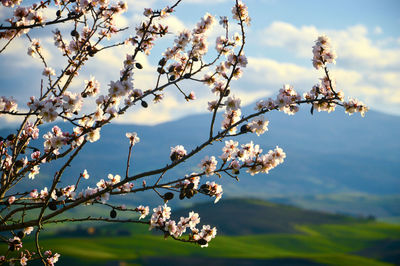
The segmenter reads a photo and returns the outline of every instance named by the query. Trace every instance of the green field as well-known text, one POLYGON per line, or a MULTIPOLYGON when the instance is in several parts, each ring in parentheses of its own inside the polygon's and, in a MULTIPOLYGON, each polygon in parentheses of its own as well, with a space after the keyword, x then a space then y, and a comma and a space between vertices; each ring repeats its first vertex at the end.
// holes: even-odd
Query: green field
MULTIPOLYGON (((147 230, 147 226, 126 224, 110 225, 102 225, 96 228, 96 233, 92 235, 87 234, 87 225, 76 228, 64 228, 56 232, 45 231, 41 238, 41 244, 44 249, 50 249, 61 254, 59 265, 230 265, 391 265, 400 263, 400 225, 390 224, 346 216, 306 210, 289 206, 254 200, 235 199, 223 201, 210 209, 208 203, 196 205, 189 209, 177 211, 178 215, 183 215, 192 209, 201 213, 205 223, 221 228, 217 237, 210 243, 208 248, 201 248, 197 245, 178 242, 171 239, 164 240, 162 235, 147 230)), ((32 235, 24 243, 24 247, 33 248, 32 235)))
MULTIPOLYGON (((43 248, 49 248, 62 254, 61 264, 68 264, 72 260, 85 264, 105 265, 110 262, 124 261, 134 264, 141 264, 152 258, 161 258, 168 263, 168 258, 175 260, 179 257, 192 257, 199 259, 206 257, 210 262, 214 258, 229 258, 258 259, 261 263, 262 259, 289 258, 306 259, 313 262, 331 265, 390 265, 390 261, 382 262, 389 259, 384 256, 385 252, 377 253, 377 257, 368 258, 360 255, 362 251, 370 247, 374 247, 380 241, 389 239, 397 244, 397 254, 399 253, 400 243, 400 226, 373 222, 368 223, 357 223, 349 225, 327 225, 299 226, 300 234, 270 234, 239 236, 219 236, 211 242, 208 248, 201 248, 196 245, 185 244, 170 239, 164 240, 162 236, 145 234, 133 234, 127 237, 121 236, 108 237, 104 236, 97 237, 47 238, 43 239, 42 244, 43 248)), ((32 247, 33 242, 26 245, 32 247)))

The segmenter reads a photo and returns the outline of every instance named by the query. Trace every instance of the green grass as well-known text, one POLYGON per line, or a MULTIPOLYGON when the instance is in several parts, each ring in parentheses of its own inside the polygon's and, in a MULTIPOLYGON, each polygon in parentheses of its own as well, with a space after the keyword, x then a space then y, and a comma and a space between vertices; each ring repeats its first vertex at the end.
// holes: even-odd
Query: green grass
MULTIPOLYGON (((178 242, 171 239, 164 240, 162 236, 146 234, 142 234, 124 237, 63 238, 45 238, 42 242, 43 248, 53 250, 60 253, 64 257, 74 258, 87 261, 114 261, 121 260, 133 262, 138 260, 142 257, 174 257, 178 256, 189 257, 240 258, 268 259, 275 258, 302 258, 329 265, 391 265, 377 260, 380 258, 373 259, 362 257, 354 253, 371 245, 375 241, 385 239, 400 239, 400 226, 381 223, 372 222, 370 223, 358 223, 342 225, 326 225, 298 226, 304 234, 272 234, 237 236, 219 236, 211 242, 208 248, 201 248, 196 245, 178 242)), ((26 246, 32 247, 34 243, 30 242, 26 246)))

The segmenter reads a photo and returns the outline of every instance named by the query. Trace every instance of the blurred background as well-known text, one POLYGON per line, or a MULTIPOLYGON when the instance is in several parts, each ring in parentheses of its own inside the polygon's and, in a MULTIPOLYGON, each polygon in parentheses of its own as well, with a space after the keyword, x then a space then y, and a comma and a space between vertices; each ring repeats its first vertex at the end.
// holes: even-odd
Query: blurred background
MULTIPOLYGON (((236 139, 240 143, 253 141, 266 151, 278 145, 286 152, 285 162, 266 175, 251 176, 243 172, 238 180, 213 176, 206 179, 223 185, 224 194, 220 202, 214 204, 212 198, 197 194, 192 200, 179 200, 177 196, 169 202, 175 217, 185 216, 192 210, 200 213, 202 223, 216 226, 219 234, 206 249, 170 240, 164 240, 162 235, 148 231, 146 226, 90 224, 66 224, 48 228, 43 235, 43 245, 61 253, 61 265, 89 264, 98 265, 202 265, 206 263, 213 265, 400 265, 400 86, 398 80, 400 73, 400 3, 396 1, 337 1, 326 3, 307 1, 247 0, 251 22, 247 35, 245 53, 250 61, 242 78, 232 83, 232 93, 242 99, 242 114, 250 114, 257 100, 275 96, 283 84, 291 84, 300 94, 310 90, 324 74, 312 67, 312 46, 319 35, 328 34, 338 55, 337 64, 329 67, 339 90, 343 90, 346 96, 360 99, 371 108, 363 119, 359 114, 348 116, 340 107, 332 114, 314 112, 311 116, 309 106, 304 106, 294 117, 279 113, 269 113, 269 131, 262 136, 246 135, 236 139)), ((149 103, 149 108, 133 107, 131 112, 119 118, 117 123, 102 128, 100 141, 87 146, 64 175, 72 180, 86 168, 91 177, 82 186, 92 186, 110 173, 124 175, 128 146, 125 133, 135 131, 142 140, 134 147, 131 174, 162 167, 169 162, 170 147, 183 144, 188 152, 207 139, 211 115, 207 110, 207 102, 215 98, 208 87, 187 82, 187 92, 194 90, 198 99, 188 104, 177 91, 167 90, 163 101, 157 104, 149 103)), ((157 43, 150 56, 139 59, 144 69, 134 75, 136 87, 145 90, 155 85, 155 69, 163 51, 174 42, 174 34, 185 28, 191 29, 207 11, 216 16, 230 16, 234 0, 201 1, 197 0, 184 0, 173 15, 166 20, 171 34, 157 43)), ((28 57, 25 52, 29 46, 28 40, 20 37, 2 56, 0 63, 0 95, 16 97, 22 111, 29 97, 39 92, 42 66, 39 61, 28 57)), ((131 47, 126 46, 104 51, 94 60, 88 63, 72 86, 72 90, 80 88, 91 75, 99 79, 104 93, 110 81, 118 79, 123 60, 131 47)), ((118 19, 119 26, 132 26, 117 38, 124 39, 143 18, 143 7, 161 8, 173 1, 128 1, 129 11, 118 19)), ((217 143, 166 175, 165 179, 173 179, 199 170, 198 164, 205 155, 220 156, 223 143, 217 143)), ((49 64, 57 71, 64 60, 59 54, 48 31, 31 30, 31 38, 41 38, 49 64)), ((147 205, 152 208, 164 203, 155 193, 141 193, 115 198, 114 203, 130 206, 147 205)), ((42 168, 36 179, 23 181, 16 189, 40 189, 50 184, 52 175, 59 162, 42 168)), ((82 206, 66 216, 94 215, 107 217, 111 209, 82 206)), ((15 130, 16 120, 0 116, 0 136, 6 136, 15 130)), ((216 24, 209 37, 209 51, 214 55, 214 39, 224 31, 216 24)), ((7 10, 0 8, 0 19, 8 17, 7 10)), ((60 122, 59 126, 65 131, 72 128, 60 122)), ((232 33, 239 28, 232 22, 232 33)), ((69 32, 66 26, 59 29, 69 32)))

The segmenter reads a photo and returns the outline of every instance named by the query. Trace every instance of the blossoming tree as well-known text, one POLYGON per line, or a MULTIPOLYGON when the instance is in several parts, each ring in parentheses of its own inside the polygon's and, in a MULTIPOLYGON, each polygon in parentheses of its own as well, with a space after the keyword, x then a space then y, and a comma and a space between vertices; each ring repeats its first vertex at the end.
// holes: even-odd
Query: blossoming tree
POLYGON ((268 120, 263 114, 274 111, 280 111, 293 116, 302 104, 307 104, 313 110, 332 112, 338 106, 343 107, 347 113, 360 112, 362 116, 368 109, 354 98, 344 102, 344 94, 337 89, 326 65, 335 62, 336 55, 327 36, 319 36, 313 48, 313 66, 318 70, 323 70, 320 82, 302 96, 289 85, 283 85, 275 98, 260 100, 250 114, 241 114, 241 99, 236 97, 230 83, 242 76, 242 70, 248 64, 244 51, 246 40, 246 28, 250 23, 247 7, 241 1, 236 0, 232 9, 232 18, 220 17, 219 25, 226 33, 215 40, 208 40, 207 35, 217 19, 207 13, 192 30, 185 30, 177 34, 174 44, 162 53, 155 73, 157 82, 152 88, 144 91, 134 85, 133 76, 139 75, 142 66, 138 60, 140 54, 149 55, 156 39, 163 38, 168 32, 168 27, 163 20, 179 7, 180 1, 161 10, 144 9, 145 20, 134 28, 117 28, 115 16, 126 11, 129 6, 124 2, 112 3, 108 0, 67 0, 41 1, 28 6, 21 6, 21 0, 2 0, 2 8, 9 10, 12 15, 6 21, 6 25, 0 25, 0 54, 13 45, 14 39, 26 37, 31 45, 26 53, 43 63, 43 78, 36 95, 30 97, 26 104, 17 104, 15 99, 2 96, 0 100, 0 116, 21 117, 21 123, 16 129, 16 133, 0 137, 0 228, 4 254, 0 254, 0 262, 19 263, 25 266, 29 260, 40 260, 45 264, 53 265, 60 256, 57 251, 41 250, 39 235, 43 227, 52 223, 90 221, 139 223, 164 232, 165 237, 170 237, 177 241, 190 242, 205 248, 216 235, 216 228, 205 224, 199 229, 200 215, 192 212, 178 221, 171 219, 171 210, 166 203, 178 194, 180 199, 193 198, 198 192, 215 198, 215 203, 222 197, 223 188, 215 182, 205 182, 203 177, 212 175, 236 177, 242 169, 252 174, 266 173, 284 161, 286 155, 280 147, 265 152, 252 142, 240 144, 234 140, 236 136, 253 133, 260 135, 268 130, 268 120), (92 142, 99 141, 102 127, 123 115, 133 106, 148 108, 147 100, 152 99, 155 103, 163 101, 163 90, 176 89, 190 102, 196 99, 195 92, 189 91, 182 85, 183 81, 203 84, 210 87, 216 97, 208 102, 210 117, 208 137, 194 149, 188 151, 181 145, 171 147, 170 162, 164 167, 130 175, 131 153, 140 140, 140 132, 126 133, 128 153, 124 177, 108 173, 108 178, 98 180, 96 187, 82 188, 82 179, 89 179, 89 174, 84 168, 74 180, 65 181, 64 170, 73 163, 79 152, 92 142), (122 45, 128 45, 131 51, 122 62, 123 67, 118 78, 110 82, 105 91, 94 76, 81 85, 79 92, 71 90, 71 83, 84 68, 87 61, 91 60, 106 49, 114 49, 122 45), (221 154, 207 156, 199 162, 200 171, 168 181, 164 178, 172 168, 184 163, 213 143, 226 139, 221 154), (159 197, 161 205, 153 209, 150 219, 146 219, 150 211, 150 206, 141 205, 131 208, 110 203, 109 198, 130 193, 138 193, 151 190, 159 197), (30 35, 30 30, 35 28, 53 37, 55 45, 67 60, 61 71, 56 71, 48 63, 40 40, 30 35), (50 186, 24 191, 14 191, 20 181, 28 178, 35 188, 35 179, 40 177, 40 166, 65 158, 60 168, 54 170, 50 186), (59 218, 80 205, 107 205, 110 209, 110 217, 83 217, 59 218), (55 124, 49 132, 40 133, 45 124, 57 121, 68 123, 74 128, 71 132, 63 131, 55 124), (120 43, 103 45, 104 41, 112 39, 116 33, 129 30, 133 36, 120 43), (32 250, 23 249, 23 239, 34 231, 36 248, 32 250), (133 212, 132 219, 117 218, 117 211, 133 212), (215 42, 214 56, 206 56, 209 42, 215 42), (62 25, 63 30, 46 31, 50 25, 62 25), (231 22, 238 24, 239 32, 231 33, 231 22), (149 184, 145 183, 147 177, 156 177, 156 182, 149 184), (223 119, 221 126, 215 121, 222 111, 223 119), (44 14, 55 12, 53 19, 47 19, 44 14), (44 139, 39 146, 31 141, 37 139, 44 139))

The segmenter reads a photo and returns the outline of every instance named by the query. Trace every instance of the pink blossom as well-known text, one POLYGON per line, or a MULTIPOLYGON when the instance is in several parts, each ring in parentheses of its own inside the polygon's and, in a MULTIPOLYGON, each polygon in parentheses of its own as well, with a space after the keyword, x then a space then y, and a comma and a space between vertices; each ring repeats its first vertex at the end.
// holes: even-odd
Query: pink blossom
POLYGON ((201 164, 199 165, 205 172, 207 176, 212 175, 213 175, 216 168, 217 162, 214 156, 208 157, 210 156, 206 156, 201 162, 201 164))

